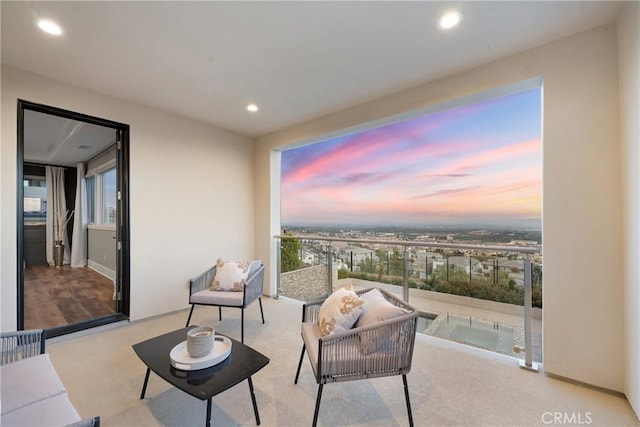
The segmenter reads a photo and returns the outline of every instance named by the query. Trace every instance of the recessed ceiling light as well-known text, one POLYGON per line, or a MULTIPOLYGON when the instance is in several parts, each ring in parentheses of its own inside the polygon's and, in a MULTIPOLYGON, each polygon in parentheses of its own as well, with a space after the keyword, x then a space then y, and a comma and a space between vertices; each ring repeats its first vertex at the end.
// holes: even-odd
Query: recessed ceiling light
POLYGON ((45 19, 36 19, 35 22, 38 27, 43 31, 49 34, 56 35, 63 35, 63 30, 58 24, 51 20, 45 19))
POLYGON ((251 112, 254 112, 258 111, 258 107, 254 104, 251 104, 247 105, 246 109, 251 112))
POLYGON ((439 27, 442 29, 450 29, 458 25, 462 19, 462 14, 457 11, 450 11, 442 15, 439 21, 439 27))

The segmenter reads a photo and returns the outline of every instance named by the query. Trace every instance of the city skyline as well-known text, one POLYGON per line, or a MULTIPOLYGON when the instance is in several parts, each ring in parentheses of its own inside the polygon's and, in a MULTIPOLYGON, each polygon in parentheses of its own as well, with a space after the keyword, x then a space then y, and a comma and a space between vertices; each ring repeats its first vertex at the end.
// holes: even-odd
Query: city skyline
POLYGON ((282 153, 281 208, 281 223, 320 224, 357 223, 400 225, 425 225, 494 226, 541 228, 542 162, 541 131, 541 89, 527 91, 450 109, 288 150, 282 153))

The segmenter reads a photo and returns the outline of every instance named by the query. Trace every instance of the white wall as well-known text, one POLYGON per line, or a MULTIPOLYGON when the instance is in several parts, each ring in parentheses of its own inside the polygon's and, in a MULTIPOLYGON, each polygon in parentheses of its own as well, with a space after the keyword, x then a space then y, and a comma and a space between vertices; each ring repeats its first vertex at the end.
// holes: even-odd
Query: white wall
POLYGON ((625 282, 626 368, 627 372, 625 392, 636 414, 640 415, 640 263, 640 105, 640 2, 628 2, 621 14, 618 25, 618 43, 620 86, 620 125, 623 159, 624 206, 625 238, 625 282))
POLYGON ((298 125, 258 139, 257 161, 260 166, 257 179, 256 204, 257 211, 271 214, 256 221, 256 248, 258 255, 266 259, 272 235, 278 233, 279 210, 270 210, 271 196, 280 189, 270 188, 272 177, 266 166, 270 160, 272 148, 284 146, 363 123, 539 76, 544 76, 544 175, 543 194, 544 294, 544 368, 547 372, 621 392, 625 386, 622 251, 622 202, 618 124, 617 45, 615 26, 605 26, 491 63, 487 65, 375 101, 298 125))
POLYGON ((188 280, 214 263, 218 256, 230 259, 250 259, 253 255, 253 144, 251 139, 177 116, 130 103, 3 66, 1 77, 2 122, 0 159, 1 195, 1 308, 2 330, 16 329, 16 122, 17 98, 66 109, 125 123, 130 125, 130 161, 131 291, 130 319, 134 320, 187 307, 188 298, 188 280))

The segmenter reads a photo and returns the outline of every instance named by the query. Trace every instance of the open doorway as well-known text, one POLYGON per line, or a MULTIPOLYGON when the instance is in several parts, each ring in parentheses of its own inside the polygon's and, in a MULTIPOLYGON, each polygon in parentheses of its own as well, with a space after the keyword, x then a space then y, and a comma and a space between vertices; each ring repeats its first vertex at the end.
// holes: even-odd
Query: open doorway
POLYGON ((18 100, 18 192, 17 209, 18 253, 18 329, 46 329, 48 338, 128 318, 129 271, 128 160, 128 125, 57 108, 18 100))

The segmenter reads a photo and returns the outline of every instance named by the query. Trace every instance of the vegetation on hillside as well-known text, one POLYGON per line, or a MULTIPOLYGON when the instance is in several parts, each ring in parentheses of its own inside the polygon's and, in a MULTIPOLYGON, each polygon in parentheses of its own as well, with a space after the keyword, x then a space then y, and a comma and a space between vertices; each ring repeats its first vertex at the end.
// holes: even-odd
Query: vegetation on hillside
MULTIPOLYGON (((516 285, 514 280, 501 280, 494 284, 491 280, 475 279, 469 280, 469 275, 461 271, 457 271, 449 276, 449 280, 445 280, 442 275, 434 274, 432 278, 427 280, 411 277, 408 280, 409 287, 450 294, 506 303, 524 306, 524 287, 516 285)), ((338 278, 355 278, 399 286, 403 286, 403 277, 399 276, 358 272, 351 272, 342 268, 338 273, 338 278)), ((542 289, 538 281, 532 288, 532 307, 542 308, 542 289)))

